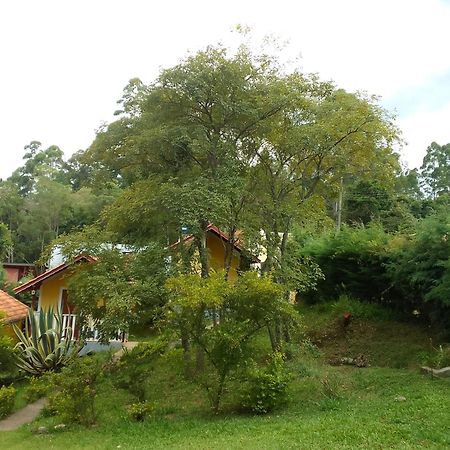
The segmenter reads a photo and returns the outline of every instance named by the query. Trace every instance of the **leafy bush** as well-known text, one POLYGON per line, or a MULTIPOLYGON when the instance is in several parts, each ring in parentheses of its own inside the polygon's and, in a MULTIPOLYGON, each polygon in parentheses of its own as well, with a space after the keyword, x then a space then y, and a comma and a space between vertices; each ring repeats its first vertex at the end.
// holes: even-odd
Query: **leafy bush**
POLYGON ((416 233, 407 240, 392 254, 391 261, 388 267, 390 277, 397 286, 405 304, 409 306, 409 313, 416 309, 421 315, 431 319, 433 323, 441 325, 448 333, 450 322, 450 215, 446 210, 422 220, 417 226, 416 233))
POLYGON ((246 410, 252 411, 257 414, 265 414, 273 410, 284 403, 287 398, 287 392, 289 377, 285 368, 282 354, 278 353, 274 353, 268 366, 264 368, 255 368, 249 373, 240 405, 246 410))
POLYGON ((393 312, 376 304, 362 302, 345 295, 341 295, 338 300, 330 305, 333 316, 340 319, 346 313, 350 313, 354 319, 377 320, 387 320, 392 319, 393 312))
MULTIPOLYGON (((36 401, 41 398, 45 396, 49 390, 49 378, 45 375, 38 378, 33 376, 29 378, 29 383, 26 387, 24 397, 26 401, 30 403, 36 401)), ((49 374, 51 378, 51 374, 49 373, 49 374)))
POLYGON ((116 367, 117 369, 114 375, 114 382, 117 387, 128 390, 133 395, 142 403, 146 398, 146 380, 151 376, 152 368, 151 364, 156 358, 164 353, 168 343, 166 338, 163 336, 151 342, 141 343, 128 352, 125 352, 116 367))
POLYGON ((94 356, 86 356, 74 359, 70 365, 63 368, 60 373, 54 373, 51 381, 52 389, 48 398, 49 400, 48 409, 60 417, 63 422, 68 423, 79 423, 83 425, 90 425, 94 423, 96 418, 95 401, 97 395, 96 386, 98 378, 101 376, 103 368, 101 362, 94 356))
POLYGON ((5 335, 2 335, 2 327, 1 316, 0 318, 0 384, 7 384, 13 381, 15 377, 16 373, 16 368, 14 362, 14 352, 11 338, 5 335))
POLYGON ((335 298, 342 294, 347 294, 363 300, 384 303, 389 303, 396 298, 385 266, 389 261, 389 250, 392 239, 379 225, 374 224, 367 227, 362 226, 357 228, 343 227, 340 233, 328 233, 318 238, 309 240, 305 245, 303 251, 305 255, 309 256, 317 263, 324 274, 325 279, 317 284, 317 292, 311 292, 306 298, 310 303, 335 298))
POLYGON ((16 394, 16 390, 13 386, 8 387, 4 386, 0 388, 0 418, 5 417, 10 414, 14 406, 15 398, 16 394))
MULTIPOLYGON (((217 412, 228 381, 250 358, 254 349, 254 338, 261 329, 269 330, 268 336, 273 347, 278 347, 281 337, 281 325, 285 325, 285 331, 298 321, 298 315, 293 306, 285 300, 283 287, 275 283, 268 277, 259 277, 255 272, 248 272, 239 277, 234 285, 225 281, 223 273, 218 272, 203 280, 197 275, 181 275, 168 280, 167 285, 170 300, 166 309, 166 322, 178 334, 182 341, 187 338, 191 340, 198 352, 206 361, 198 372, 204 372, 199 380, 205 389, 213 410, 217 412), (220 321, 212 324, 209 317, 219 312, 220 321), (205 366, 209 373, 204 373, 205 366)), ((189 351, 188 346, 183 346, 186 355, 189 351)), ((202 361, 198 357, 197 362, 202 361)))
POLYGON ((53 371, 58 370, 65 365, 69 363, 76 354, 76 352, 72 342, 73 332, 69 327, 63 329, 61 312, 55 313, 51 308, 46 311, 41 311, 38 317, 30 308, 25 326, 25 334, 15 325, 14 330, 19 340, 16 346, 17 352, 16 359, 16 363, 19 368, 30 374, 39 376, 48 371, 53 371))
POLYGON ((133 420, 139 421, 143 421, 154 411, 154 407, 149 401, 143 401, 145 402, 140 402, 132 404, 127 407, 127 411, 129 415, 133 420))

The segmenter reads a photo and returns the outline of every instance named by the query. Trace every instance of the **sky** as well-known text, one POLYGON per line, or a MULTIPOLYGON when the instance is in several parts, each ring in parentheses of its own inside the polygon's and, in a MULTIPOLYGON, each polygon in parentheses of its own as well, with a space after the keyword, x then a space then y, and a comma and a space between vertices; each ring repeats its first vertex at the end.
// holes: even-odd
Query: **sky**
POLYGON ((286 53, 292 58, 298 57, 297 65, 305 72, 317 72, 323 80, 333 80, 338 86, 353 92, 359 90, 380 96, 382 105, 397 115, 397 123, 407 144, 401 151, 402 160, 411 168, 420 166, 427 147, 433 141, 443 144, 450 143, 450 0, 279 0, 275 1, 231 0, 174 0, 163 2, 136 0, 5 0, 0 3, 0 178, 6 178, 21 164, 25 145, 34 140, 42 142, 43 148, 57 144, 68 158, 73 152, 89 147, 100 124, 114 120, 116 103, 129 79, 138 77, 146 83, 153 81, 161 69, 173 66, 188 54, 220 41, 225 45, 236 43, 236 34, 230 31, 238 24, 250 26, 255 41, 268 33, 288 42, 286 53))

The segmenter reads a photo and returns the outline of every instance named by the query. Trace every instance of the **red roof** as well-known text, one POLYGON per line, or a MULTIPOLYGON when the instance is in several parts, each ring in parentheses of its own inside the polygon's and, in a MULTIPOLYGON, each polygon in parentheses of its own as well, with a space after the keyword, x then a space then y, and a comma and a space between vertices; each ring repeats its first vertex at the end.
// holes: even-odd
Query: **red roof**
POLYGON ((18 321, 23 319, 27 316, 28 312, 28 308, 27 306, 4 291, 0 290, 0 313, 1 317, 5 322, 9 323, 18 321))
MULTIPOLYGON (((229 238, 228 234, 219 229, 218 227, 210 223, 206 229, 207 232, 211 232, 216 235, 223 240, 229 242, 229 238)), ((242 253, 244 249, 239 239, 233 241, 233 245, 236 250, 242 253)), ((189 234, 183 238, 183 242, 191 242, 195 238, 193 234, 189 234)), ((169 246, 170 249, 175 249, 181 241, 177 241, 169 246)), ((254 255, 250 255, 252 260, 255 262, 260 262, 258 258, 254 255)))
POLYGON ((15 294, 39 287, 42 282, 56 275, 70 267, 73 264, 82 261, 93 262, 98 259, 88 255, 79 255, 74 261, 70 262, 66 262, 59 265, 53 268, 48 270, 18 287, 14 288, 15 294))

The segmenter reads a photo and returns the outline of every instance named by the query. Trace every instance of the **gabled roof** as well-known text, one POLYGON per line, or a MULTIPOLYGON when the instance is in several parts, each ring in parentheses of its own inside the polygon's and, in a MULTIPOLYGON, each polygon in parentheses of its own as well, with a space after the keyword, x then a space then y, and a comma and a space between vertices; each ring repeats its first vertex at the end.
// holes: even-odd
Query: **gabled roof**
MULTIPOLYGON (((216 226, 210 223, 206 229, 206 231, 214 234, 224 241, 229 242, 229 238, 228 234, 221 230, 216 226)), ((245 250, 242 245, 241 241, 238 239, 233 241, 233 246, 238 252, 243 253, 245 250)), ((195 237, 192 233, 183 238, 183 242, 185 243, 193 241, 195 237)), ((180 239, 178 241, 170 245, 168 249, 175 249, 180 243, 180 239)), ((257 257, 248 253, 250 259, 251 259, 256 263, 260 262, 257 257)))
POLYGON ((94 257, 87 255, 81 255, 70 262, 65 262, 53 268, 48 270, 18 287, 14 288, 14 292, 17 294, 25 291, 39 287, 42 282, 64 271, 75 263, 83 261, 90 262, 95 262, 97 259, 94 257))
POLYGON ((28 312, 28 308, 27 306, 4 291, 0 290, 0 315, 5 316, 0 318, 7 323, 15 322, 23 319, 27 316, 28 312))

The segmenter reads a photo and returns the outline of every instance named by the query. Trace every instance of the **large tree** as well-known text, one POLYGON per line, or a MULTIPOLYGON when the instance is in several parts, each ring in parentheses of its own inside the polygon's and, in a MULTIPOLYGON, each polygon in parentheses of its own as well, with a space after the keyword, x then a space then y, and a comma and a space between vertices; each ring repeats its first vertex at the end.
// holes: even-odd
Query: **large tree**
POLYGON ((126 184, 157 176, 160 184, 166 185, 164 203, 170 214, 171 224, 179 227, 187 222, 196 236, 204 273, 208 275, 205 241, 205 229, 212 220, 230 234, 224 266, 226 274, 238 228, 244 231, 243 239, 258 236, 260 228, 265 231, 269 270, 275 256, 283 253, 289 231, 308 199, 336 184, 342 174, 371 170, 392 176, 397 162, 392 147, 397 138, 397 131, 390 116, 378 106, 375 98, 348 93, 312 75, 304 75, 296 71, 288 73, 281 67, 276 57, 253 54, 246 46, 233 53, 222 47, 211 48, 189 57, 173 68, 164 70, 154 83, 146 87, 134 79, 126 89, 122 104, 134 106, 127 112, 125 107, 119 120, 102 129, 85 156, 86 161, 95 161, 99 174, 107 174, 126 184))
POLYGON ((435 198, 441 195, 450 193, 450 143, 442 146, 433 141, 428 148, 421 167, 422 184, 426 193, 433 198, 435 198))

